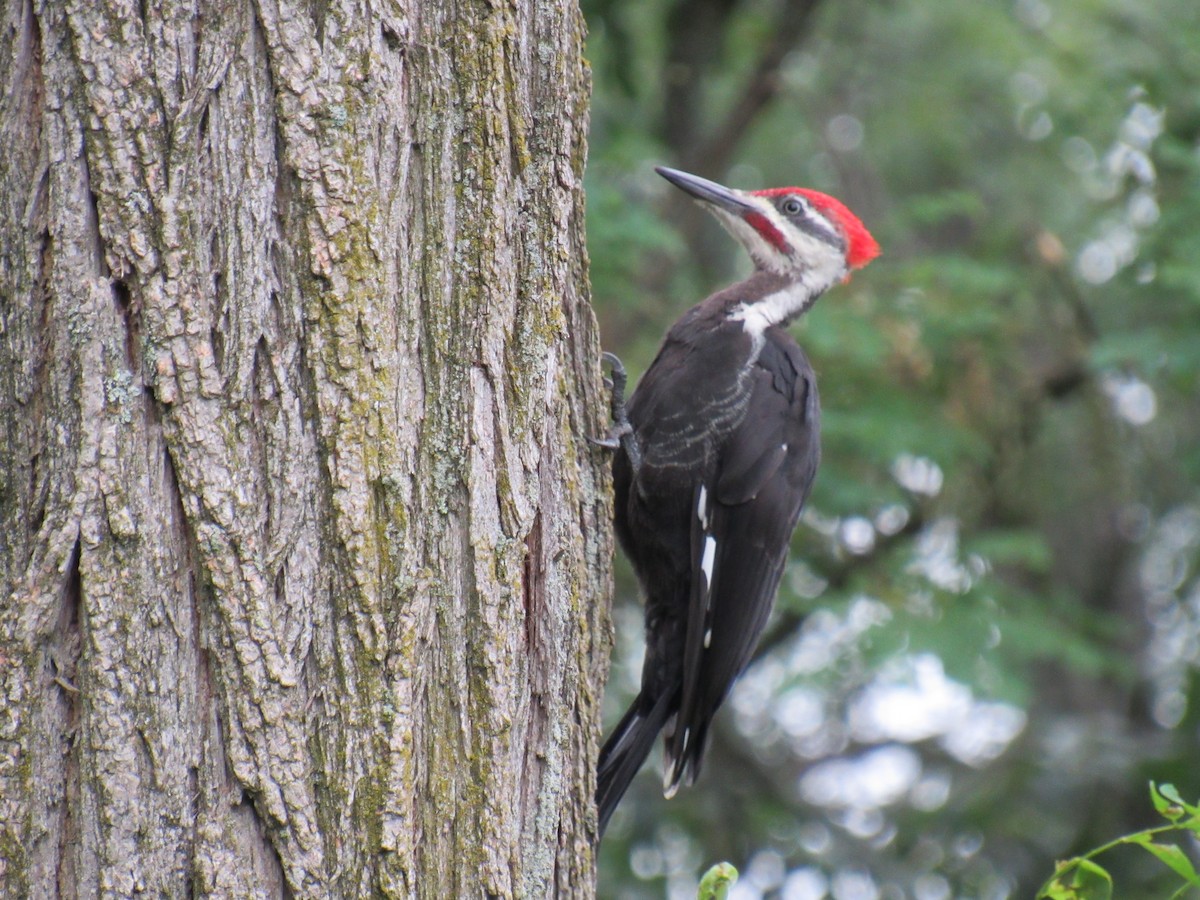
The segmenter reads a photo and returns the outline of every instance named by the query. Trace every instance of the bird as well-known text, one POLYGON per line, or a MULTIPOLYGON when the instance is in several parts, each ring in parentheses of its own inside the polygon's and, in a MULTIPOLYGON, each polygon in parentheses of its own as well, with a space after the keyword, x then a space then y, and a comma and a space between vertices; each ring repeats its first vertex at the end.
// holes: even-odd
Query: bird
POLYGON ((655 358, 626 404, 626 371, 617 356, 603 354, 611 369, 612 429, 595 442, 613 450, 615 533, 637 576, 645 602, 645 651, 640 691, 602 747, 597 762, 598 833, 602 836, 616 807, 662 732, 664 745, 664 795, 669 798, 698 776, 714 714, 751 658, 769 616, 787 559, 790 540, 816 475, 820 457, 817 380, 808 359, 786 329, 827 290, 879 255, 879 246, 859 218, 837 199, 812 189, 793 187, 748 191, 729 188, 699 176, 661 166, 655 171, 712 213, 750 255, 755 268, 748 278, 714 293, 684 313, 667 332, 655 358))

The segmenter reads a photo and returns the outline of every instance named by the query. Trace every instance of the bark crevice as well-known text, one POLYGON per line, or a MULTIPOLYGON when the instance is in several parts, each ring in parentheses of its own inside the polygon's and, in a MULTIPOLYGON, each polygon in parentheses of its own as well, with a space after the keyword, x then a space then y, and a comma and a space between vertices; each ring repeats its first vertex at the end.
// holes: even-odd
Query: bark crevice
POLYGON ((78 808, 80 772, 79 723, 79 688, 75 685, 82 646, 81 620, 83 607, 83 588, 80 567, 81 541, 78 535, 68 558, 64 578, 59 614, 48 655, 53 684, 45 687, 59 692, 56 704, 60 729, 63 789, 57 812, 58 821, 56 882, 60 896, 70 896, 76 893, 74 860, 80 844, 80 817, 78 808))
POLYGON ((0 339, 0 621, 0 646, 24 647, 0 680, 0 857, 0 894, 286 896, 587 896, 594 862, 588 822, 608 571, 605 463, 578 449, 573 425, 594 415, 598 349, 586 292, 581 195, 586 112, 581 19, 573 0, 366 10, 335 0, 257 0, 197 14, 174 0, 139 7, 132 22, 111 0, 49 4, 12 0, 18 40, 0 47, 0 135, 29 134, 0 174, 0 246, 12 249, 0 271, 5 324, 0 339))

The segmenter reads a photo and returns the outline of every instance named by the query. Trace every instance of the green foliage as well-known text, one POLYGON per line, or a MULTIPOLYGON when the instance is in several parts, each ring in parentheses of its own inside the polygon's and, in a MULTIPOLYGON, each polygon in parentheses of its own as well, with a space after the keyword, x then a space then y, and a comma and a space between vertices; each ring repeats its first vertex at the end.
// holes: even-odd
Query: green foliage
POLYGON ((709 869, 701 879, 697 895, 697 900, 726 900, 730 889, 736 882, 738 878, 737 869, 729 863, 718 863, 709 869))
POLYGON ((1096 858, 1122 846, 1140 847, 1175 873, 1183 881, 1170 897, 1183 897, 1193 888, 1200 889, 1200 875, 1190 857, 1177 844, 1161 842, 1163 837, 1200 837, 1200 807, 1184 802, 1172 784, 1157 785, 1151 782, 1150 795, 1156 810, 1169 824, 1145 829, 1119 838, 1057 865, 1055 873, 1042 887, 1037 896, 1039 900, 1107 900, 1113 896, 1114 882, 1109 872, 1096 862, 1096 858))
MULTIPOLYGON (((592 281, 605 342, 637 376, 651 360, 665 327, 690 305, 747 270, 731 241, 693 205, 677 203, 651 167, 677 164, 740 187, 804 184, 842 197, 878 237, 884 255, 824 298, 792 329, 820 378, 824 458, 766 639, 768 650, 721 712, 704 777, 664 805, 652 774, 636 782, 602 846, 601 895, 657 898, 694 889, 700 859, 747 859, 741 887, 776 896, 763 870, 828 889, 838 877, 869 877, 881 895, 1031 897, 1052 861, 1141 826, 1132 797, 1148 777, 1200 795, 1194 748, 1200 607, 1200 180, 1200 7, 1191 0, 1020 0, 994 5, 905 0, 880 4, 821 4, 769 80, 773 96, 742 130, 725 132, 793 2, 789 0, 586 0, 595 88, 588 194, 592 281), (811 773, 825 763, 854 764, 879 748, 911 751, 911 786, 859 808, 818 800, 811 773), (928 672, 969 727, 927 731, 873 733, 859 725, 865 700, 884 684, 909 704, 928 672), (999 707, 1025 724, 995 756, 969 756, 999 707)), ((1072 867, 1058 889, 1160 897, 1162 867, 1146 849, 1154 872, 1125 855, 1072 867)), ((607 705, 615 712, 636 683, 637 646, 623 646, 607 705)), ((637 610, 621 622, 620 641, 637 642, 637 610)), ((634 605, 638 588, 626 577, 618 601, 634 605)))

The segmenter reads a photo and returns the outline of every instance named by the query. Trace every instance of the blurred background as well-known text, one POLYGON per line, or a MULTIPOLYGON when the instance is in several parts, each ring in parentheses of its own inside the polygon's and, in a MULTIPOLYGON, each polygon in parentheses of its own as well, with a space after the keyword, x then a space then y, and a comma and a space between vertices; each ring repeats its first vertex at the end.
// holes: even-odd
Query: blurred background
MULTIPOLYGON (((962 3, 921 0, 584 0, 594 84, 587 198, 593 292, 606 348, 621 355, 634 379, 647 367, 668 324, 711 291, 748 273, 748 263, 712 219, 652 172, 663 163, 743 188, 803 184, 838 196, 866 222, 885 254, 823 299, 792 330, 816 367, 822 396, 824 460, 760 654, 725 703, 699 783, 667 803, 661 796, 657 750, 613 819, 601 851, 601 897, 691 897, 703 868, 726 859, 742 871, 735 899, 1031 898, 1059 860, 1156 821, 1146 782, 1174 782, 1188 799, 1200 798, 1200 14, 1196 0, 1002 0, 962 3)), ((636 692, 642 651, 638 589, 627 567, 620 569, 615 609, 618 642, 606 705, 609 726, 636 692)), ((1122 897, 1165 897, 1180 881, 1146 853, 1128 848, 1103 858, 1122 897)))

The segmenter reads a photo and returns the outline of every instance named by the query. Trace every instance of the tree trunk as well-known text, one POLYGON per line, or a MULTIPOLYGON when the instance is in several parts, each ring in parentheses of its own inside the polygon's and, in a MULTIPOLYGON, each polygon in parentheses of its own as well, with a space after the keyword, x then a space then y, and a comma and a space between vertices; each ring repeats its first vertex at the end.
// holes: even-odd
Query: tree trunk
POLYGON ((606 654, 610 548, 607 460, 582 440, 602 430, 596 330, 587 299, 581 189, 588 95, 575 0, 415 0, 379 6, 347 0, 155 0, 6 0, 0 56, 0 616, 0 896, 591 896, 593 879, 593 759, 606 654))

